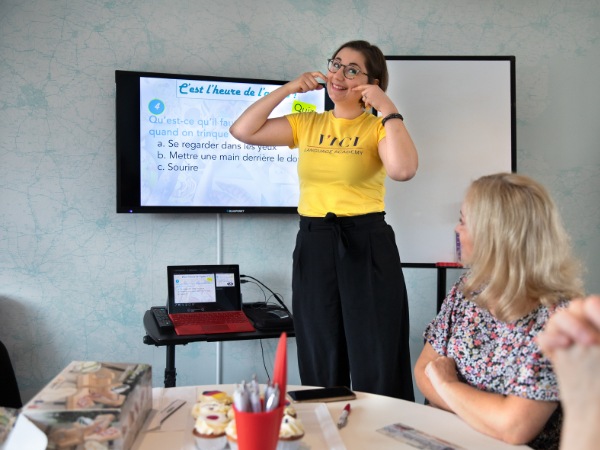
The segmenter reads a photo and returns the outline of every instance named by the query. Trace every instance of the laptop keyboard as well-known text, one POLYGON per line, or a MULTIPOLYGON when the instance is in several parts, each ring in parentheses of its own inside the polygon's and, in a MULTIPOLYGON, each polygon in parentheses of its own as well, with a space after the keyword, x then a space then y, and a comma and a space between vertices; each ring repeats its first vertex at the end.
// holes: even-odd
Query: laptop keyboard
POLYGON ((180 313, 169 315, 175 325, 194 324, 209 324, 214 323, 218 324, 229 323, 245 323, 248 319, 243 311, 228 311, 224 312, 208 312, 198 313, 194 312, 190 313, 180 313))

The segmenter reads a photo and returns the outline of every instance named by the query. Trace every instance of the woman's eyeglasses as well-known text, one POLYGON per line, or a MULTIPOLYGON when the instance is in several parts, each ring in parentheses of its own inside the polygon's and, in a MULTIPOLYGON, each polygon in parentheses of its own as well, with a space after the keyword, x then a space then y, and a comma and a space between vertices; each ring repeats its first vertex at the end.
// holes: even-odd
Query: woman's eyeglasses
POLYGON ((333 73, 338 72, 343 67, 343 74, 345 78, 350 79, 354 79, 358 75, 362 73, 367 76, 369 75, 364 72, 357 66, 352 64, 348 65, 344 65, 337 59, 328 59, 328 70, 333 73))

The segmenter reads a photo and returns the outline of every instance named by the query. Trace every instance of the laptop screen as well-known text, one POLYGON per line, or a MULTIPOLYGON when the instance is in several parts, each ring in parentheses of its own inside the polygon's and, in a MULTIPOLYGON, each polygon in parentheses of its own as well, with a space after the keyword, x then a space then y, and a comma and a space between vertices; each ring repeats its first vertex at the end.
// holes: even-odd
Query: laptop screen
POLYGON ((193 266, 168 266, 168 310, 170 314, 177 313, 211 311, 232 311, 241 309, 239 265, 195 265, 193 266))

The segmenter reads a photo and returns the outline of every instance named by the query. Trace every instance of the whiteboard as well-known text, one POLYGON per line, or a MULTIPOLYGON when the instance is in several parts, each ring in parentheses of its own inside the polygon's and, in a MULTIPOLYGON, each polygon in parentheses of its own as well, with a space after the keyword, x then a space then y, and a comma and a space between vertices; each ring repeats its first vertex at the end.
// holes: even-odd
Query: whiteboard
POLYGON ((419 168, 415 177, 407 182, 386 181, 386 219, 394 229, 403 264, 431 264, 456 261, 456 242, 454 229, 458 220, 462 199, 471 181, 485 174, 516 171, 515 62, 514 56, 473 57, 468 56, 448 57, 386 56, 390 79, 387 93, 403 115, 405 124, 417 148, 419 156, 419 168))

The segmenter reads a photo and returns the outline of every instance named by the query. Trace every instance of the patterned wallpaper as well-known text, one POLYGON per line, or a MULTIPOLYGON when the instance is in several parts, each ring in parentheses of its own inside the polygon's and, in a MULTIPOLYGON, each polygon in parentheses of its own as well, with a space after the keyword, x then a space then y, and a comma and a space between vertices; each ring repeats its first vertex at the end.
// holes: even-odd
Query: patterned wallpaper
MULTIPOLYGON (((387 55, 515 55, 517 63, 518 170, 544 181, 558 201, 576 249, 589 271, 586 279, 588 291, 600 292, 600 194, 600 87, 600 4, 595 0, 474 0, 441 1, 293 0, 223 1, 0 0, 0 338, 10 350, 24 401, 28 399, 71 360, 138 361, 153 364, 155 386, 161 386, 165 359, 164 348, 143 345, 142 313, 152 305, 163 304, 166 297, 166 265, 222 261, 239 263, 243 272, 257 278, 291 301, 291 255, 297 224, 295 216, 224 217, 220 225, 215 215, 116 215, 115 207, 114 69, 288 79, 308 70, 324 69, 324 61, 338 45, 350 39, 363 38, 378 44, 387 55)), ((222 365, 223 382, 234 383, 255 373, 266 380, 262 354, 270 371, 276 341, 251 341, 216 344, 192 344, 177 349, 178 385, 215 383, 216 365, 222 365)), ((410 299, 413 358, 419 355, 422 329, 435 313, 435 272, 412 268, 406 271, 410 299)), ((292 341, 290 355, 290 383, 299 383, 292 341)), ((263 294, 246 284, 242 290, 247 301, 258 300, 263 294)))

